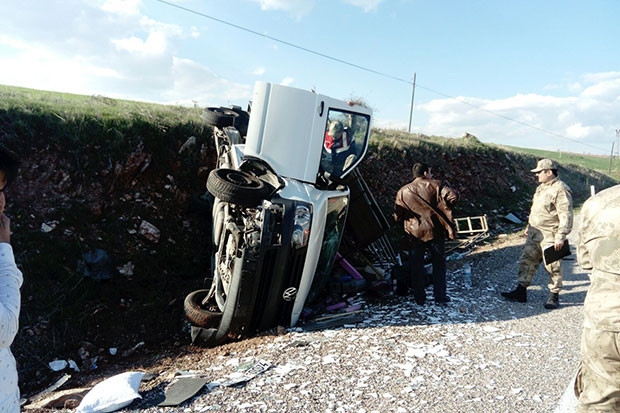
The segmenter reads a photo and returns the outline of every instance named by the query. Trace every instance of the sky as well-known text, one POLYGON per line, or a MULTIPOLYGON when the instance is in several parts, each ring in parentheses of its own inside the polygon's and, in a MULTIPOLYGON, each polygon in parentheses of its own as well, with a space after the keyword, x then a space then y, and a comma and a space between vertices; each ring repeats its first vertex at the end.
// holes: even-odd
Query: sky
POLYGON ((158 103, 204 107, 236 105, 247 107, 256 81, 265 81, 310 90, 339 99, 361 99, 373 109, 373 126, 458 139, 469 132, 483 142, 566 152, 605 155, 620 153, 620 0, 519 0, 217 0, 0 0, 0 84, 12 86, 158 103))

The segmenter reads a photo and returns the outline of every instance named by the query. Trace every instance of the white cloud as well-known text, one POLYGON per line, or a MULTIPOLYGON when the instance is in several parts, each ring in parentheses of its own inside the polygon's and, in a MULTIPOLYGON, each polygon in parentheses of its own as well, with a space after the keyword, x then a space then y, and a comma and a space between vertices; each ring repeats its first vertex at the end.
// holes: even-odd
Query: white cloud
POLYGON ((197 105, 202 107, 209 106, 219 106, 233 104, 246 100, 252 93, 252 88, 247 85, 238 84, 216 75, 207 68, 189 59, 174 58, 170 80, 171 84, 162 91, 161 98, 156 101, 190 106, 197 105))
POLYGON ((460 137, 467 131, 475 135, 484 142, 503 142, 510 145, 554 150, 559 149, 582 153, 605 153, 609 142, 613 139, 612 133, 617 126, 616 114, 620 112, 620 72, 586 73, 578 81, 567 85, 557 92, 567 96, 563 97, 535 94, 518 94, 503 99, 489 100, 474 98, 437 99, 416 106, 417 118, 421 115, 426 119, 425 123, 416 127, 416 132, 453 137, 460 137), (576 83, 583 86, 575 89, 576 83))
POLYGON ((568 87, 569 92, 574 93, 579 93, 583 88, 582 84, 579 82, 575 82, 571 84, 568 87))
POLYGON ((140 0, 104 0, 100 2, 100 7, 103 11, 120 15, 130 16, 139 14, 139 7, 143 1, 140 0))
POLYGON ((0 27, 8 28, 0 38, 0 84, 4 84, 89 95, 98 94, 116 98, 178 104, 218 105, 246 100, 251 94, 251 86, 237 84, 218 77, 207 67, 192 60, 177 56, 179 40, 198 38, 199 32, 195 26, 185 30, 181 26, 162 23, 140 14, 141 1, 137 0, 122 1, 112 0, 48 0, 49 19, 41 18, 41 14, 20 13, 21 8, 16 6, 6 15, 0 15, 0 27))
POLYGON ((1 83, 45 90, 51 90, 82 94, 92 94, 98 92, 93 86, 103 78, 112 79, 118 79, 122 76, 112 68, 102 67, 81 56, 76 56, 72 58, 57 55, 54 51, 41 46, 22 47, 18 55, 8 58, 0 58, 0 67, 4 68, 0 77, 1 83))
POLYGON ((609 80, 616 80, 620 76, 620 72, 614 71, 607 72, 603 72, 593 73, 584 74, 582 77, 586 83, 596 83, 609 80))
POLYGON ((31 46, 26 42, 20 39, 5 35, 0 35, 0 46, 5 46, 9 49, 18 50, 27 50, 31 46))
POLYGON ((617 98, 620 94, 620 72, 616 78, 609 79, 609 78, 602 79, 597 83, 587 87, 585 89, 582 93, 582 96, 591 98, 595 98, 600 99, 606 101, 611 101, 617 98))
POLYGON ((379 5, 383 0, 343 0, 344 3, 352 5, 361 8, 366 12, 372 11, 377 9, 379 5))
POLYGON ((111 39, 112 43, 116 46, 119 51, 125 51, 131 53, 137 53, 146 56, 155 56, 164 54, 168 48, 168 41, 166 35, 161 32, 153 31, 148 34, 146 41, 134 36, 122 39, 111 39))
MULTIPOLYGON (((250 0, 253 2, 260 4, 261 10, 267 11, 271 10, 278 11, 284 11, 299 19, 308 14, 315 6, 317 0, 250 0)), ((383 0, 340 0, 344 3, 360 8, 365 12, 375 11, 379 5, 383 0)))
POLYGON ((290 77, 286 77, 279 83, 286 86, 290 86, 294 82, 294 78, 290 77))
POLYGON ((314 7, 316 0, 297 0, 293 1, 289 0, 250 0, 256 3, 260 4, 261 10, 267 11, 270 10, 283 11, 295 16, 295 18, 299 19, 310 12, 314 7))
POLYGON ((578 139, 587 137, 591 133, 594 128, 590 127, 584 127, 580 121, 571 125, 566 128, 566 134, 568 137, 578 139))

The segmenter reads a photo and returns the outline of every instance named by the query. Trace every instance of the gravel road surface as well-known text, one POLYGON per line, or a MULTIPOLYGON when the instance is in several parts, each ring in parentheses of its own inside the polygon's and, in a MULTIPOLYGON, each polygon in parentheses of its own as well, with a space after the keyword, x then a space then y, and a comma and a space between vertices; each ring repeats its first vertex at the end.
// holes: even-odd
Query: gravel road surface
MULTIPOLYGON (((417 306, 411 297, 389 297, 378 300, 365 299, 362 322, 341 327, 311 331, 295 328, 211 349, 188 348, 184 354, 162 359, 138 369, 157 375, 151 382, 142 382, 141 397, 123 411, 167 412, 515 412, 574 412, 575 399, 568 390, 578 365, 583 303, 589 282, 587 275, 578 267, 574 254, 564 261, 565 286, 560 296, 560 309, 547 311, 543 306, 546 300, 548 277, 541 266, 528 293, 527 304, 506 302, 499 293, 515 288, 517 263, 524 239, 520 234, 511 234, 478 248, 463 259, 449 261, 448 290, 453 302, 446 306, 433 305, 431 290, 427 292, 430 299, 425 306, 417 306), (206 379, 207 383, 193 398, 176 407, 157 406, 165 397, 165 392, 178 376, 179 371, 186 371, 206 379), (225 381, 240 377, 239 369, 261 363, 267 368, 241 385, 225 386, 225 381), (473 289, 466 289, 462 280, 462 266, 466 261, 472 265, 473 289)), ((571 244, 576 245, 576 231, 572 232, 571 244)))

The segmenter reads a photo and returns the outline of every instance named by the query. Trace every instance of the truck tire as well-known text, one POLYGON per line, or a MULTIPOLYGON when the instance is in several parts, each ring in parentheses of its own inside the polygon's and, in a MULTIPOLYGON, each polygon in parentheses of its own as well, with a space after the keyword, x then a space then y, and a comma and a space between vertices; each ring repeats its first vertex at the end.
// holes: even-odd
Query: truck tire
MULTIPOLYGON (((202 328, 211 327, 217 327, 221 321, 222 313, 218 311, 213 311, 209 308, 205 308, 201 303, 210 291, 206 289, 194 291, 187 295, 184 301, 184 310, 186 317, 191 324, 202 328)), ((214 306, 216 310, 218 306, 214 306)))
MULTIPOLYGON (((243 301, 241 297, 245 294, 255 294, 257 290, 242 286, 243 272, 243 265, 245 250, 241 250, 241 257, 235 257, 235 262, 231 276, 230 283, 223 299, 221 312, 207 310, 201 304, 204 298, 209 294, 210 290, 199 290, 189 294, 185 300, 184 307, 186 316, 192 325, 192 343, 208 347, 213 347, 224 343, 232 339, 243 337, 244 324, 245 320, 241 320, 241 326, 236 320, 238 304, 243 301)), ((246 277, 246 282, 251 281, 251 277, 246 277)), ((213 304, 213 308, 218 310, 218 305, 213 304)))
POLYGON ((208 125, 221 128, 234 125, 235 119, 239 116, 238 113, 230 109, 225 108, 221 107, 207 107, 203 112, 201 117, 208 125))
POLYGON ((231 110, 235 112, 238 116, 234 120, 234 126, 239 132, 242 137, 245 137, 247 134, 249 122, 249 113, 237 107, 233 107, 231 110))
POLYGON ((220 168, 211 171, 208 177, 207 184, 207 189, 216 197, 223 201, 248 207, 257 206, 264 199, 268 197, 270 190, 264 182, 250 174, 243 171, 225 168, 220 168))

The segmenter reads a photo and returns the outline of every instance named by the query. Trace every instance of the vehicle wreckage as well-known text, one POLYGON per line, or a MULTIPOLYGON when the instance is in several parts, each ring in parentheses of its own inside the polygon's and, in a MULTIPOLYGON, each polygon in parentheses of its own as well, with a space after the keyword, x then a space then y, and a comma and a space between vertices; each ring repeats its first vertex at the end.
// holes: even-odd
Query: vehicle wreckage
POLYGON ((185 313, 192 326, 192 343, 213 346, 232 340, 244 338, 277 326, 294 326, 298 322, 304 306, 324 288, 332 270, 342 239, 346 221, 357 221, 364 231, 357 234, 361 245, 366 245, 382 236, 389 225, 374 202, 369 202, 363 180, 354 172, 363 160, 368 150, 372 111, 364 106, 295 88, 259 81, 255 86, 250 108, 246 111, 237 106, 205 109, 202 118, 212 127, 217 154, 217 167, 208 175, 207 188, 212 195, 212 280, 210 288, 191 292, 184 301, 185 313))

